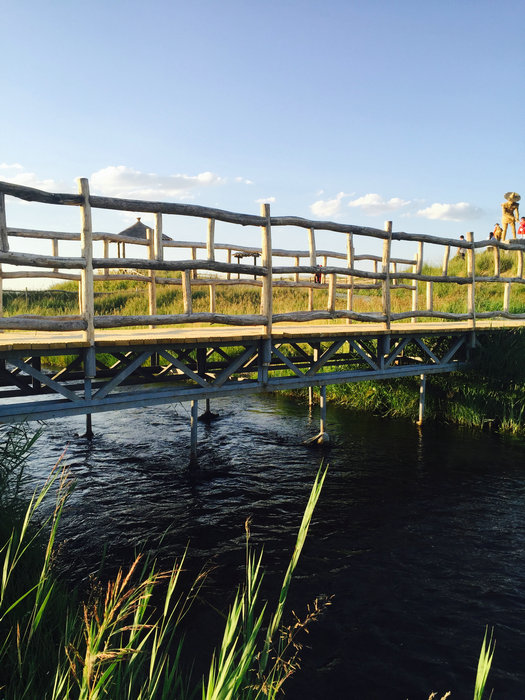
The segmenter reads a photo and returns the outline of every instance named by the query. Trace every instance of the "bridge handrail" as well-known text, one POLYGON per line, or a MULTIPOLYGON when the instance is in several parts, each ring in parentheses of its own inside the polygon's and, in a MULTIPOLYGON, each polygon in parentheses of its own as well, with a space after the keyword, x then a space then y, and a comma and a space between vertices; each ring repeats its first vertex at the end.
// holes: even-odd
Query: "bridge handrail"
POLYGON ((188 204, 103 197, 90 194, 88 180, 79 180, 79 194, 52 193, 12 183, 0 182, 0 265, 43 268, 47 271, 0 271, 0 328, 49 329, 61 330, 82 328, 92 343, 94 328, 181 323, 219 323, 239 325, 263 325, 269 333, 273 322, 337 319, 382 322, 388 327, 395 320, 426 318, 467 321, 475 329, 476 318, 524 318, 522 313, 511 314, 509 308, 511 284, 525 284, 523 276, 524 242, 474 241, 472 233, 467 233, 467 241, 391 230, 391 225, 384 230, 329 221, 317 221, 294 216, 271 217, 269 204, 262 205, 259 216, 188 204), (81 315, 65 317, 39 317, 27 314, 9 318, 1 317, 2 280, 23 277, 75 280, 79 282, 81 315), (6 227, 5 195, 42 203, 81 207, 82 229, 80 233, 6 227), (133 280, 148 283, 150 313, 146 316, 94 316, 93 287, 95 281, 113 279, 133 280), (148 239, 92 231, 91 208, 151 213, 155 214, 155 228, 147 227, 148 239), (241 284, 261 288, 261 314, 224 314, 215 312, 215 287, 241 284), (208 219, 207 241, 163 240, 163 213, 208 219), (433 283, 449 283, 468 286, 467 314, 434 310, 433 283), (215 242, 215 221, 261 228, 261 247, 215 242), (272 290, 279 287, 308 289, 308 310, 273 314, 272 290), (300 227, 308 230, 309 250, 272 249, 271 228, 275 227, 300 227), (182 286, 184 314, 156 314, 156 288, 158 284, 182 286), (475 286, 483 282, 504 284, 503 308, 498 311, 476 311, 475 286), (53 246, 53 256, 9 252, 9 237, 50 239, 53 246), (423 247, 426 243, 445 247, 442 274, 423 273, 423 247), (347 253, 316 248, 315 233, 322 230, 346 233, 347 253), (354 293, 363 290, 381 291, 382 308, 380 312, 358 312, 353 308, 354 293), (383 241, 383 256, 355 253, 354 236, 372 237, 383 241), (481 275, 475 272, 475 252, 490 246, 494 253, 494 275, 481 275), (210 312, 194 312, 192 306, 192 286, 209 286, 210 312), (466 276, 448 275, 451 248, 466 251, 466 276), (412 291, 411 311, 394 311, 390 294, 395 289, 412 291), (392 241, 417 242, 418 249, 415 258, 391 256, 392 241), (515 252, 517 257, 517 273, 511 277, 501 276, 500 251, 515 252), (80 241, 82 250, 79 257, 58 256, 58 241, 80 241), (164 260, 163 249, 191 249, 191 260, 164 260), (125 257, 125 244, 147 247, 148 259, 125 257), (313 309, 314 289, 328 290, 326 310, 313 309), (254 256, 254 264, 232 263, 233 251, 254 256), (418 284, 427 284, 427 309, 419 309, 418 284), (347 291, 347 309, 336 309, 336 289, 347 291), (103 241, 104 257, 93 257, 93 241, 103 241), (276 257, 295 258, 295 265, 273 265, 276 257), (118 257, 109 257, 109 243, 118 243, 118 257), (215 260, 215 251, 227 251, 227 262, 215 260), (355 264, 363 261, 373 264, 373 271, 360 269, 355 264), (206 249, 207 259, 197 259, 196 250, 206 249), (322 282, 311 279, 319 274, 319 259, 322 263, 322 282), (180 273, 180 277, 160 276, 158 272, 180 273), (344 260, 344 265, 327 264, 329 260, 344 260), (198 278, 197 271, 209 273, 198 278), (255 264, 255 258, 260 256, 261 264, 255 264), (309 264, 299 264, 305 258, 309 264), (408 269, 398 270, 398 264, 408 269))

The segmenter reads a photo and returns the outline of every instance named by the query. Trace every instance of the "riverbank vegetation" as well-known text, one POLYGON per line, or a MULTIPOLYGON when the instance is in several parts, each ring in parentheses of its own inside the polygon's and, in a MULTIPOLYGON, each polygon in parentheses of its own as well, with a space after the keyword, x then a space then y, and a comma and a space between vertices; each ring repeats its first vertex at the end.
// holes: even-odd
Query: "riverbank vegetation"
MULTIPOLYGON (((262 555, 252 550, 247 522, 245 583, 238 589, 225 616, 224 633, 208 663, 208 671, 201 680, 192 678, 192 660, 186 658, 181 625, 202 585, 202 575, 184 592, 179 581, 184 568, 184 556, 168 571, 158 571, 155 563, 138 556, 126 572, 121 571, 109 583, 96 582, 82 596, 59 581, 59 522, 72 487, 67 470, 58 464, 42 488, 25 504, 20 492, 1 492, 0 509, 3 528, 0 544, 0 695, 4 700, 69 699, 96 700, 100 698, 124 699, 201 698, 208 700, 247 700, 276 697, 299 665, 298 637, 322 612, 330 601, 316 601, 302 619, 295 617, 291 625, 284 623, 284 612, 289 589, 327 472, 320 469, 313 486, 274 611, 261 600, 262 555), (49 515, 41 521, 43 503, 49 511, 50 498, 55 503, 49 515)), ((18 427, 4 432, 3 460, 8 464, 9 481, 21 484, 28 441, 18 427)))

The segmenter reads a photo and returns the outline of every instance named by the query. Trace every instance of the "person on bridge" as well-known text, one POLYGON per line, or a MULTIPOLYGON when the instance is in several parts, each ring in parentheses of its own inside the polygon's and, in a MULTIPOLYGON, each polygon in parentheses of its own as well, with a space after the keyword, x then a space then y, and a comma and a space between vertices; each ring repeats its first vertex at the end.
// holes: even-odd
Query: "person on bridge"
POLYGON ((505 241, 507 229, 510 223, 513 234, 513 238, 516 239, 516 229, 515 224, 519 219, 519 214, 518 203, 521 199, 520 195, 515 192, 507 192, 504 196, 506 201, 502 205, 502 220, 503 228, 502 241, 505 241))
POLYGON ((518 235, 523 236, 521 237, 525 236, 525 217, 521 217, 520 221, 520 225, 518 229, 518 235))
MULTIPOLYGON (((465 249, 461 247, 460 246, 457 250, 457 256, 463 259, 465 258, 465 249)), ((460 235, 460 239, 461 241, 465 241, 465 239, 463 235, 460 235)))
POLYGON ((501 240, 502 235, 503 231, 499 223, 497 221, 496 223, 493 230, 494 238, 498 239, 496 240, 501 240))
POLYGON ((315 283, 320 284, 321 282, 321 271, 322 269, 320 265, 316 265, 316 270, 314 275, 314 279, 315 283))

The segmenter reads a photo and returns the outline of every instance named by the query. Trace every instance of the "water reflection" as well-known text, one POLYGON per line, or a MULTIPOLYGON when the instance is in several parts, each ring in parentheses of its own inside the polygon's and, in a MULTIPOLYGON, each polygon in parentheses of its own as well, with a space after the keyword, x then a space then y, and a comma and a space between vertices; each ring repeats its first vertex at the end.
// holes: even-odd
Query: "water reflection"
MULTIPOLYGON (((525 643, 522 619, 525 578, 525 475, 523 471, 524 445, 519 441, 427 424, 421 430, 409 423, 358 415, 329 406, 327 424, 331 436, 330 471, 292 591, 292 606, 299 610, 318 594, 335 594, 333 605, 311 632, 303 670, 286 692, 289 698, 422 698, 435 691, 453 690, 453 698, 471 694, 484 624, 496 625, 497 647, 492 678, 497 697, 521 697, 525 686, 522 659, 525 643)), ((95 439, 90 443, 77 437, 84 429, 83 417, 48 423, 29 469, 34 480, 42 478, 68 443, 67 459, 77 485, 64 518, 62 534, 66 539, 65 575, 84 582, 98 567, 103 551, 114 568, 129 562, 137 547, 156 551, 167 565, 190 543, 190 567, 212 560, 216 567, 206 594, 223 604, 242 575, 244 520, 252 516, 254 543, 264 545, 269 595, 279 586, 308 493, 323 454, 301 444, 318 430, 317 407, 312 410, 283 397, 253 396, 242 400, 224 399, 212 406, 221 418, 209 425, 199 424, 199 468, 189 469, 189 409, 180 405, 94 416, 95 439)))

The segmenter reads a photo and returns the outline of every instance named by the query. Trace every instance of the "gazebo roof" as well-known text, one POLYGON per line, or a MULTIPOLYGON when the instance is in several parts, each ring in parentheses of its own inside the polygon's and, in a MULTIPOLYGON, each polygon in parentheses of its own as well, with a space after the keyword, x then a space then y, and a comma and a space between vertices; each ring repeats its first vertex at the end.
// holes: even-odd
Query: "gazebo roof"
MULTIPOLYGON (((119 235, 131 237, 143 239, 147 239, 147 227, 141 222, 141 218, 137 216, 137 220, 134 224, 120 232, 119 231, 119 235)), ((168 236, 162 233, 162 240, 167 241, 173 240, 168 236)))

